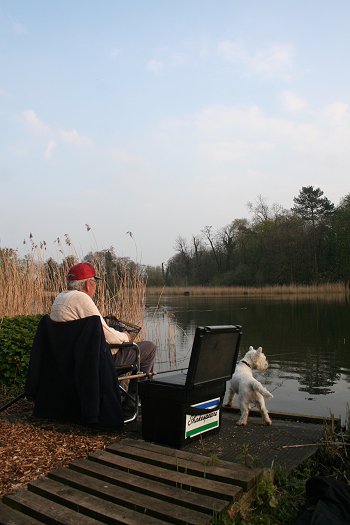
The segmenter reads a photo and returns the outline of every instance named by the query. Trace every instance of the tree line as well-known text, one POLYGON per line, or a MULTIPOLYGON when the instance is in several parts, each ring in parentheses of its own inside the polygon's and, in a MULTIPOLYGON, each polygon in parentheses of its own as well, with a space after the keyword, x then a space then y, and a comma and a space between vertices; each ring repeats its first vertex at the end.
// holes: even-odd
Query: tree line
POLYGON ((216 231, 210 226, 204 226, 201 232, 188 239, 180 236, 176 239, 175 255, 158 267, 145 267, 149 285, 187 286, 191 285, 244 286, 307 284, 344 281, 348 285, 350 266, 350 194, 344 197, 337 207, 326 197, 321 189, 310 186, 304 186, 293 200, 294 206, 288 210, 277 204, 269 206, 260 195, 254 203, 248 203, 251 219, 235 219, 229 224, 216 231))
MULTIPOLYGON (((278 204, 268 205, 262 196, 258 196, 255 203, 248 203, 251 218, 234 218, 231 223, 217 230, 208 224, 197 234, 193 234, 189 240, 179 235, 175 242, 175 253, 167 262, 157 266, 145 266, 126 257, 118 258, 113 247, 87 254, 83 260, 93 262, 104 277, 107 287, 113 293, 117 293, 118 283, 135 278, 146 281, 148 286, 247 286, 313 284, 343 281, 349 288, 350 254, 350 194, 346 195, 337 207, 328 199, 320 188, 305 185, 293 200, 294 206, 287 210, 278 204)), ((31 233, 30 237, 31 253, 23 260, 18 257, 17 251, 10 248, 0 248, 0 275, 5 275, 5 269, 15 262, 18 266, 35 267, 29 263, 37 249, 46 251, 46 243, 35 244, 31 233)), ((64 279, 67 269, 77 261, 76 256, 68 255, 59 263, 51 257, 43 263, 46 288, 51 290, 53 282, 64 279)), ((71 242, 67 234, 65 242, 69 247, 71 242)))

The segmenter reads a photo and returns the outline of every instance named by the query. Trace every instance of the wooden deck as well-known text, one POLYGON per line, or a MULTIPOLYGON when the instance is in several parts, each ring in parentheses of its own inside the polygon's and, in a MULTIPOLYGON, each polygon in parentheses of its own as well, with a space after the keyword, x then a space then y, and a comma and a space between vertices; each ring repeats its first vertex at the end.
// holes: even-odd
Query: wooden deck
POLYGON ((261 475, 263 470, 254 468, 248 468, 238 464, 149 443, 135 439, 124 439, 100 451, 95 452, 86 458, 75 461, 67 467, 50 472, 48 476, 29 483, 26 488, 5 496, 0 504, 0 525, 30 525, 49 524, 90 525, 103 523, 114 524, 156 524, 165 523, 202 525, 210 523, 215 514, 225 509, 229 503, 247 497, 261 475))
POLYGON ((146 442, 141 439, 140 420, 130 424, 125 432, 126 438, 112 444, 105 449, 94 452, 85 459, 76 460, 68 466, 50 472, 47 476, 29 483, 27 487, 6 495, 0 503, 0 525, 14 525, 65 524, 69 525, 118 524, 157 524, 164 523, 205 525, 210 523, 213 517, 235 501, 246 502, 252 497, 256 484, 267 467, 283 468, 288 473, 316 452, 322 438, 323 426, 327 419, 288 414, 270 413, 274 424, 270 427, 264 425, 259 417, 252 417, 247 427, 237 427, 235 423, 239 417, 236 410, 224 410, 220 432, 204 436, 203 440, 196 440, 181 450, 146 442), (243 445, 253 459, 252 468, 241 465, 243 445))

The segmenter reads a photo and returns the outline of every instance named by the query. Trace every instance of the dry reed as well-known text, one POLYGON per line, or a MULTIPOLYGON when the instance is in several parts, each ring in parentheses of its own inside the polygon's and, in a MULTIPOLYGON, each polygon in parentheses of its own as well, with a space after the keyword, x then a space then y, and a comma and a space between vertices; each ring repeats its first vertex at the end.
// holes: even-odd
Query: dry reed
POLYGON ((332 294, 334 295, 339 294, 346 295, 347 291, 345 283, 327 283, 315 285, 270 285, 258 287, 238 286, 197 286, 157 287, 147 287, 146 291, 149 296, 153 295, 158 296, 161 294, 166 295, 174 295, 207 296, 216 296, 257 297, 297 295, 314 296, 332 294))
POLYGON ((66 281, 67 269, 64 261, 55 271, 54 276, 41 257, 41 252, 34 250, 24 259, 20 259, 15 251, 11 249, 2 249, 0 252, 0 317, 10 317, 20 315, 28 315, 41 314, 49 311, 54 296, 60 291, 64 289, 63 283, 66 281))
MULTIPOLYGON (((139 326, 143 326, 144 322, 145 300, 145 288, 146 290, 145 278, 142 272, 141 268, 135 267, 131 273, 126 264, 122 262, 118 271, 114 273, 112 285, 108 286, 107 280, 100 281, 97 287, 96 295, 94 299, 102 315, 113 315, 120 319, 139 326)), ((104 272, 98 261, 91 261, 94 265, 96 269, 96 273, 103 275, 104 272)), ((143 330, 139 335, 138 339, 145 335, 143 330)))
MULTIPOLYGON (((46 243, 35 244, 31 239, 31 252, 23 258, 19 257, 17 251, 10 248, 0 248, 0 317, 11 317, 19 315, 28 315, 43 314, 49 312, 53 301, 56 295, 66 288, 66 277, 72 264, 78 262, 78 258, 67 235, 65 243, 70 247, 70 254, 64 258, 60 265, 51 259, 50 263, 44 260, 46 243)), ((141 271, 136 264, 133 271, 129 271, 126 265, 121 262, 119 266, 119 271, 113 275, 113 286, 109 287, 106 280, 100 281, 96 291, 95 301, 102 315, 112 315, 136 324, 143 324, 145 301, 145 280, 141 271)), ((95 265, 97 273, 104 275, 103 261, 97 257, 90 261, 95 265)))

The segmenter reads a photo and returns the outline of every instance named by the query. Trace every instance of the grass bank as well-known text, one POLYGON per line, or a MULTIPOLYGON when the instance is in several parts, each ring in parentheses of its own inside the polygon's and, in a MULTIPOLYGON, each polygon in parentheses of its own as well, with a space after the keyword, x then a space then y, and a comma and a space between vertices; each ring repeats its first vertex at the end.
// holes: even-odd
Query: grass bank
POLYGON ((258 287, 234 286, 182 286, 170 287, 166 286, 160 287, 147 287, 146 292, 148 296, 164 296, 168 295, 175 296, 181 296, 181 295, 198 297, 203 296, 227 296, 244 297, 293 296, 317 296, 334 295, 345 296, 350 293, 343 281, 338 283, 327 283, 315 285, 270 285, 258 287))

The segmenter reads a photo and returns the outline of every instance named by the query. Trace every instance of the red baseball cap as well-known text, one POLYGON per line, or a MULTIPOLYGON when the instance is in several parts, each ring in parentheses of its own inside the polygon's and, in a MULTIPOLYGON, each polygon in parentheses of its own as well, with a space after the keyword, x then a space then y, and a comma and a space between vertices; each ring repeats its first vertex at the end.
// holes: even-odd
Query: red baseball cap
POLYGON ((86 279, 93 278, 100 280, 102 280, 102 278, 98 276, 97 275, 96 277, 95 270, 92 264, 88 263, 79 263, 75 265, 69 270, 67 277, 68 281, 82 280, 86 279))

